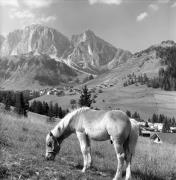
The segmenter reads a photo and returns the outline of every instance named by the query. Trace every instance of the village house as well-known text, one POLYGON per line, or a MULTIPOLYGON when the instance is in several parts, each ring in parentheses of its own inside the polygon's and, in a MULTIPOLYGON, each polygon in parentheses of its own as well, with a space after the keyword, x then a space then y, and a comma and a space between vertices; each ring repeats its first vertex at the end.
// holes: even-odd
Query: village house
POLYGON ((176 127, 170 127, 170 132, 172 133, 176 133, 176 127))
POLYGON ((163 128, 163 123, 154 123, 153 126, 155 130, 161 132, 163 128))
POLYGON ((174 133, 166 133, 159 132, 155 133, 151 133, 150 140, 151 138, 151 142, 159 144, 166 143, 175 145, 176 143, 176 134, 174 133))
POLYGON ((154 133, 156 134, 153 134, 150 138, 154 144, 155 143, 159 144, 163 143, 161 139, 158 134, 154 133))

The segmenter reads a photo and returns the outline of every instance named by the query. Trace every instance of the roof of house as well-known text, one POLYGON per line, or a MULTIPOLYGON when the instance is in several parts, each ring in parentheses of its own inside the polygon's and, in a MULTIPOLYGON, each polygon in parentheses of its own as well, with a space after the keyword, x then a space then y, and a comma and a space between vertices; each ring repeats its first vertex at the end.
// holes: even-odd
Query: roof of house
POLYGON ((158 137, 159 138, 158 134, 156 133, 155 133, 151 135, 150 139, 154 140, 155 139, 158 137))
POLYGON ((156 139, 156 137, 158 137, 165 143, 173 144, 176 145, 176 133, 164 133, 158 132, 156 133, 151 133, 151 139, 156 139))

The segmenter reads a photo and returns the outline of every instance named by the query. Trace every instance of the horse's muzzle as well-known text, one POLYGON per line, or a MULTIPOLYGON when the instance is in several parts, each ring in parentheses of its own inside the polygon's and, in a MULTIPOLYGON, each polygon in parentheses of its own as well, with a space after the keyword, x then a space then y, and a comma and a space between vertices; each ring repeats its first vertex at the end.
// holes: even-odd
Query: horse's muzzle
POLYGON ((56 156, 52 153, 48 153, 45 157, 46 160, 49 161, 54 161, 55 157, 56 156))

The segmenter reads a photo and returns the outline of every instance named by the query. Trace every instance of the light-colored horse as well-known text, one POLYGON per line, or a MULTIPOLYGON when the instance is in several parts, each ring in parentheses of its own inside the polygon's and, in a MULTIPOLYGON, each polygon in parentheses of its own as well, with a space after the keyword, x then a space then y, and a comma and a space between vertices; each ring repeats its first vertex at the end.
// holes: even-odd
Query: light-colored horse
POLYGON ((83 172, 91 166, 91 154, 90 139, 94 140, 99 141, 111 140, 114 146, 118 162, 117 169, 114 180, 118 180, 122 178, 122 171, 124 160, 126 160, 126 180, 131 179, 131 160, 134 153, 138 135, 138 129, 136 121, 128 118, 128 117, 124 112, 117 110, 106 111, 102 110, 93 110, 87 107, 83 107, 75 110, 68 114, 50 131, 46 137, 46 160, 54 160, 55 156, 59 152, 62 141, 66 138, 73 133, 76 133, 78 139, 80 144, 80 146, 84 161, 84 165, 82 171, 83 172))

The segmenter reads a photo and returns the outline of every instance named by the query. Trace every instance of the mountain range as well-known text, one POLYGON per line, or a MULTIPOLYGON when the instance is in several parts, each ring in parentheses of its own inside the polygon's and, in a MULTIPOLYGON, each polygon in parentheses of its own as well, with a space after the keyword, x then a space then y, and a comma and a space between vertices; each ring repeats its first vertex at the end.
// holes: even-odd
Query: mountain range
MULTIPOLYGON (((37 85, 44 86, 53 86, 63 84, 71 80, 77 79, 80 76, 87 74, 91 74, 102 77, 106 74, 108 78, 108 74, 112 74, 117 71, 118 73, 118 68, 123 67, 128 67, 126 71, 130 71, 130 70, 147 72, 151 71, 152 73, 156 71, 148 64, 153 64, 155 68, 159 68, 160 64, 156 57, 156 48, 160 47, 164 48, 168 46, 173 46, 176 44, 172 41, 165 41, 158 45, 153 46, 143 51, 133 54, 129 51, 114 47, 114 46, 97 36, 93 31, 89 30, 77 35, 73 35, 70 39, 61 33, 54 29, 46 26, 36 24, 28 26, 23 29, 13 31, 8 34, 6 38, 0 35, 0 77, 1 87, 8 88, 13 88, 14 85, 17 89, 32 88, 30 87, 37 88, 37 85), (136 68, 136 62, 140 68, 136 68), (129 64, 132 66, 129 68, 129 64)), ((113 78, 109 80, 113 81, 113 78)))

